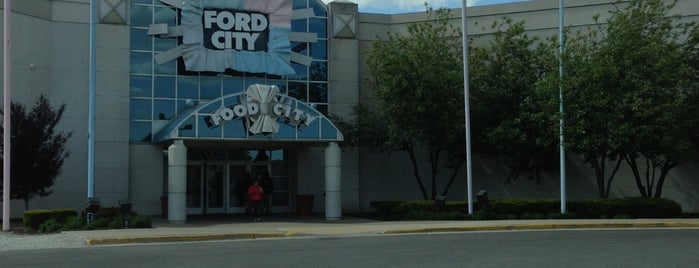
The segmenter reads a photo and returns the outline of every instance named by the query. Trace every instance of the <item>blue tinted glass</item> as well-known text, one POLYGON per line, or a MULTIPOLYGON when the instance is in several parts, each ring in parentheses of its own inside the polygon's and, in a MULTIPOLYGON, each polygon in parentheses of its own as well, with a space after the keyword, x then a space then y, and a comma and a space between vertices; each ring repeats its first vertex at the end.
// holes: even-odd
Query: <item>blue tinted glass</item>
POLYGON ((322 40, 319 40, 319 41, 315 43, 311 43, 311 57, 312 57, 316 60, 326 60, 327 58, 327 45, 326 41, 322 40))
POLYGON ((299 32, 304 33, 308 31, 307 28, 308 22, 307 24, 307 19, 297 19, 291 21, 291 31, 294 32, 299 32))
POLYGON ((191 116, 183 122, 178 129, 178 136, 181 137, 195 137, 195 127, 194 127, 196 123, 195 120, 195 116, 191 116))
POLYGON ((152 54, 150 53, 131 52, 130 57, 130 63, 131 73, 151 74, 152 70, 152 54))
POLYGON ((198 111, 201 113, 213 113, 217 110, 222 106, 222 104, 221 100, 217 100, 219 101, 211 102, 208 103, 198 111))
POLYGON ((246 91, 251 85, 260 84, 264 85, 266 84, 264 79, 255 79, 247 78, 244 85, 244 91, 246 91))
POLYGON ((138 27, 147 27, 152 24, 152 7, 149 6, 133 5, 131 7, 131 26, 138 27))
POLYGON ((293 52, 303 55, 308 55, 308 43, 291 42, 291 47, 293 52))
POLYGON ((281 139, 292 140, 296 139, 296 131, 295 127, 285 123, 282 119, 278 120, 279 124, 279 131, 276 133, 274 135, 276 139, 281 139))
POLYGON ((223 104, 223 106, 228 107, 234 106, 239 104, 243 102, 239 101, 243 98, 244 98, 244 95, 234 95, 231 97, 225 98, 223 104))
POLYGON ((146 122, 138 121, 131 121, 129 129, 129 138, 131 142, 151 142, 151 121, 146 122))
POLYGON ((299 9, 306 8, 308 7, 307 2, 307 0, 293 0, 292 5, 293 9, 299 9))
POLYGON ((328 103, 327 84, 323 83, 310 83, 309 86, 309 102, 314 103, 328 103))
POLYGON ((220 126, 216 126, 212 128, 209 128, 206 123, 205 118, 207 116, 198 116, 198 137, 202 137, 219 138, 222 136, 222 132, 221 134, 222 129, 220 126))
POLYGON ((244 126, 244 120, 242 119, 234 119, 223 124, 224 133, 224 137, 227 138, 246 138, 246 134, 244 126))
POLYGON ((298 139, 319 139, 320 137, 319 128, 320 130, 320 120, 315 120, 312 122, 307 126, 303 124, 299 125, 298 134, 298 139))
POLYGON ((175 115, 175 101, 173 100, 154 100, 154 113, 155 117, 154 120, 171 120, 175 115))
POLYGON ((178 100, 177 103, 177 113, 178 115, 182 113, 184 111, 195 106, 196 101, 192 100, 186 101, 188 100, 178 100))
POLYGON ((177 82, 177 97, 180 99, 198 99, 198 78, 194 77, 195 78, 189 77, 185 77, 179 76, 177 82))
POLYGON ((221 81, 219 77, 201 77, 200 99, 215 99, 221 97, 221 81))
POLYGON ((314 10, 316 16, 319 17, 327 17, 327 9, 326 5, 319 1, 315 0, 310 0, 310 5, 314 10))
POLYGON ((151 99, 130 99, 130 119, 134 119, 151 120, 152 116, 151 117, 152 108, 151 99))
POLYGON ((271 160, 274 161, 287 161, 285 150, 273 150, 271 154, 271 160))
POLYGON ((132 50, 145 50, 149 51, 153 49, 152 42, 152 37, 147 35, 147 30, 145 29, 131 29, 130 34, 130 45, 132 50))
POLYGON ((321 61, 313 61, 310 67, 310 80, 317 81, 327 81, 328 78, 327 73, 327 62, 321 61))
POLYGON ((130 97, 152 97, 151 92, 152 84, 151 77, 147 76, 131 76, 130 81, 130 97))
POLYGON ((156 7, 155 10, 154 18, 154 22, 155 24, 164 23, 168 24, 168 26, 175 26, 177 22, 177 14, 175 10, 171 8, 161 7, 156 7))
POLYGON ((131 0, 132 3, 150 4, 152 4, 152 0, 131 0))
POLYGON ((175 98, 175 77, 155 77, 154 88, 154 97, 161 98, 175 98))
POLYGON ((243 79, 238 77, 224 77, 223 80, 223 95, 227 95, 236 93, 243 92, 243 79))
POLYGON ((313 32, 318 34, 318 38, 327 38, 327 21, 326 19, 318 18, 311 18, 309 19, 310 27, 309 32, 313 32))
POLYGON ((176 62, 177 61, 173 60, 160 64, 155 63, 154 69, 154 73, 156 74, 175 75, 176 73, 176 62))
POLYGON ((289 82, 288 87, 288 96, 289 96, 303 102, 308 102, 307 97, 307 87, 306 83, 301 83, 289 82))
MULTIPOLYGON (((154 42, 154 47, 155 51, 167 51, 177 46, 177 39, 171 38, 159 38, 155 37, 157 38, 153 38, 154 42)), ((176 63, 175 59, 172 61, 176 63)))
POLYGON ((287 76, 289 80, 307 80, 308 78, 308 70, 307 66, 295 63, 290 64, 295 71, 295 74, 287 76))
POLYGON ((323 118, 322 120, 321 118, 321 131, 322 139, 337 139, 337 129, 333 127, 327 119, 323 118))
POLYGON ((267 83, 269 85, 274 85, 278 87, 279 89, 279 93, 282 94, 286 94, 286 81, 282 80, 268 80, 267 83))

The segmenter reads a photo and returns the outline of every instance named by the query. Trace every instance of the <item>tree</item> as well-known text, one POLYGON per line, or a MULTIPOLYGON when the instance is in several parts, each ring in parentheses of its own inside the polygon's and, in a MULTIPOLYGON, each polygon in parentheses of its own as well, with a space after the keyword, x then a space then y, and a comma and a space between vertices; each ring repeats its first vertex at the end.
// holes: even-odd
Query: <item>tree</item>
POLYGON ((61 104, 58 108, 53 108, 42 94, 34 105, 31 111, 27 113, 25 107, 20 104, 12 103, 11 110, 11 186, 11 199, 23 199, 27 210, 29 201, 35 197, 43 197, 51 194, 51 188, 60 172, 65 159, 69 156, 69 151, 65 148, 65 144, 73 132, 63 132, 56 129, 65 109, 65 104, 61 104))
POLYGON ((542 40, 528 36, 525 32, 524 21, 516 22, 507 17, 493 24, 493 39, 487 46, 473 47, 470 54, 470 71, 473 107, 474 127, 479 142, 476 147, 480 155, 500 160, 510 170, 505 183, 516 180, 521 173, 530 173, 529 178, 540 181, 540 174, 543 170, 550 169, 555 163, 557 147, 556 120, 558 112, 557 103, 553 101, 556 94, 552 94, 539 85, 548 74, 557 73, 556 44, 554 39, 542 40))
MULTIPOLYGON (((437 195, 437 178, 441 157, 447 154, 449 166, 457 171, 465 161, 464 153, 459 154, 465 147, 463 96, 463 71, 461 57, 460 30, 449 24, 449 11, 444 9, 434 10, 427 5, 428 21, 410 25, 405 36, 389 33, 387 40, 374 43, 367 55, 367 64, 374 77, 376 101, 373 105, 355 107, 353 120, 338 123, 347 139, 355 145, 369 147, 382 152, 399 151, 406 152, 412 165, 413 173, 424 199, 435 199, 437 195), (429 163, 431 182, 431 190, 429 194, 422 180, 417 159, 418 147, 426 149, 429 163)), ((448 188, 456 176, 456 172, 452 172, 451 177, 441 195, 446 195, 448 188)))
POLYGON ((683 91, 688 71, 682 46, 678 41, 689 25, 675 24, 669 12, 675 3, 666 4, 660 0, 633 0, 625 8, 612 11, 605 28, 574 41, 567 58, 571 70, 566 78, 568 85, 566 118, 568 122, 566 135, 573 150, 584 155, 595 171, 600 197, 605 198, 609 196, 610 185, 622 162, 626 162, 632 170, 639 191, 643 197, 660 197, 667 173, 679 163, 679 155, 684 154, 689 147, 686 120, 682 120, 682 114, 686 110, 683 106, 687 95, 683 91), (615 163, 611 175, 605 178, 605 166, 610 159, 615 163))

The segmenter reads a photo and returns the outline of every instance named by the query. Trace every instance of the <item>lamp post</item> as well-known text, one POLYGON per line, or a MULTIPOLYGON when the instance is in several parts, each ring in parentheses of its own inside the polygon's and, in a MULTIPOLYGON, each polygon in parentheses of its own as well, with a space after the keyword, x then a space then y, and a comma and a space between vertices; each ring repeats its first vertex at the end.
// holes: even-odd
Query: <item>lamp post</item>
POLYGON ((11 0, 4 0, 4 7, 4 78, 3 127, 4 128, 3 135, 3 209, 3 231, 10 231, 10 184, 11 138, 11 58, 11 44, 10 40, 11 20, 11 0))
POLYGON ((468 213, 473 214, 472 174, 471 155, 470 117, 469 92, 468 65, 468 42, 467 19, 467 0, 462 0, 462 34, 464 81, 464 92, 465 114, 466 150, 467 179, 468 213))
POLYGON ((88 128, 88 159, 87 167, 88 165, 87 177, 88 181, 87 186, 87 195, 88 199, 94 197, 94 157, 95 107, 95 66, 96 62, 95 55, 95 9, 96 7, 95 0, 90 0, 89 44, 89 95, 88 128))
POLYGON ((564 113, 563 90, 563 78, 564 74, 563 59, 564 47, 565 43, 564 36, 564 0, 559 0, 559 114, 560 150, 560 182, 561 214, 566 213, 566 177, 565 154, 564 131, 564 113))

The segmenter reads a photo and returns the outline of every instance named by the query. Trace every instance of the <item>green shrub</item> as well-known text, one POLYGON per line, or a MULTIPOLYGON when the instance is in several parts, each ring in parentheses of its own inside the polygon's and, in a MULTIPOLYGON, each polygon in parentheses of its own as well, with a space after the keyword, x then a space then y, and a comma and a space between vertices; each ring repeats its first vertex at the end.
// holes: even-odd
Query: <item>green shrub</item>
POLYGON ((52 217, 56 219, 57 221, 62 223, 67 221, 69 219, 77 217, 77 211, 72 209, 58 209, 56 210, 52 210, 52 217))
POLYGON ((472 215, 467 215, 467 209, 468 203, 461 201, 450 201, 445 203, 441 210, 436 210, 434 201, 382 201, 372 202, 372 206, 378 209, 381 219, 397 220, 404 219, 423 219, 444 220, 460 218, 474 220, 503 219, 560 219, 583 218, 597 219, 602 218, 657 218, 680 217, 685 216, 681 211, 681 206, 675 202, 667 199, 647 198, 599 199, 567 201, 568 213, 560 214, 560 200, 552 199, 531 199, 505 198, 503 199, 491 199, 485 210, 479 209, 472 215))
POLYGON ((63 224, 58 221, 58 220, 54 218, 50 218, 39 225, 38 230, 39 232, 44 233, 54 233, 59 232, 63 230, 63 224))
POLYGON ((573 219, 577 217, 574 213, 549 213, 545 215, 546 220, 547 219, 573 219))
POLYGON ((502 220, 510 220, 519 219, 519 217, 517 214, 511 213, 500 213, 495 215, 495 219, 502 220))
POLYGON ((78 230, 82 229, 85 225, 85 220, 79 217, 73 217, 65 220, 63 224, 64 230, 78 230))
POLYGON ((633 198, 629 198, 621 199, 621 207, 618 214, 626 214, 633 218, 663 218, 680 217, 682 214, 681 206, 677 203, 668 199, 658 198, 646 198, 637 197, 633 198))
POLYGON ((87 224, 83 227, 84 230, 88 230, 107 229, 111 221, 109 219, 103 218, 98 218, 93 221, 87 224))
POLYGON ((136 215, 127 218, 128 222, 129 228, 152 228, 151 220, 147 218, 142 216, 136 215))
POLYGON ((522 213, 521 219, 542 219, 544 218, 544 214, 540 213, 524 213, 523 215, 522 213))
POLYGON ((28 210, 23 213, 23 220, 24 226, 32 230, 38 230, 39 226, 46 221, 52 218, 52 212, 49 210, 35 209, 37 210, 28 210))
POLYGON ((116 217, 120 216, 119 209, 120 208, 114 207, 103 207, 98 210, 98 211, 95 216, 97 218, 102 218, 111 220, 112 219, 116 217))

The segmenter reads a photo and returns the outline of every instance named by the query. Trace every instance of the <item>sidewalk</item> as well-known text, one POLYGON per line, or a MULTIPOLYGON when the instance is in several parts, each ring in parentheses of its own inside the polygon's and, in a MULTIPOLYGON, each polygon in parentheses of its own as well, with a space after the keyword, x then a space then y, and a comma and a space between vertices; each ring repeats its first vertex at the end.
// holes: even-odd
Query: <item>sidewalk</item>
POLYGON ((312 217, 298 217, 286 215, 265 217, 263 222, 254 222, 250 219, 232 216, 228 217, 191 218, 184 224, 170 224, 164 219, 152 219, 154 228, 138 229, 124 229, 64 232, 81 237, 89 245, 161 242, 267 238, 280 237, 328 236, 348 236, 443 232, 513 230, 525 230, 592 228, 699 228, 699 219, 610 219, 538 220, 504 220, 482 221, 379 221, 361 218, 348 217, 335 221, 327 221, 320 215, 312 217))

